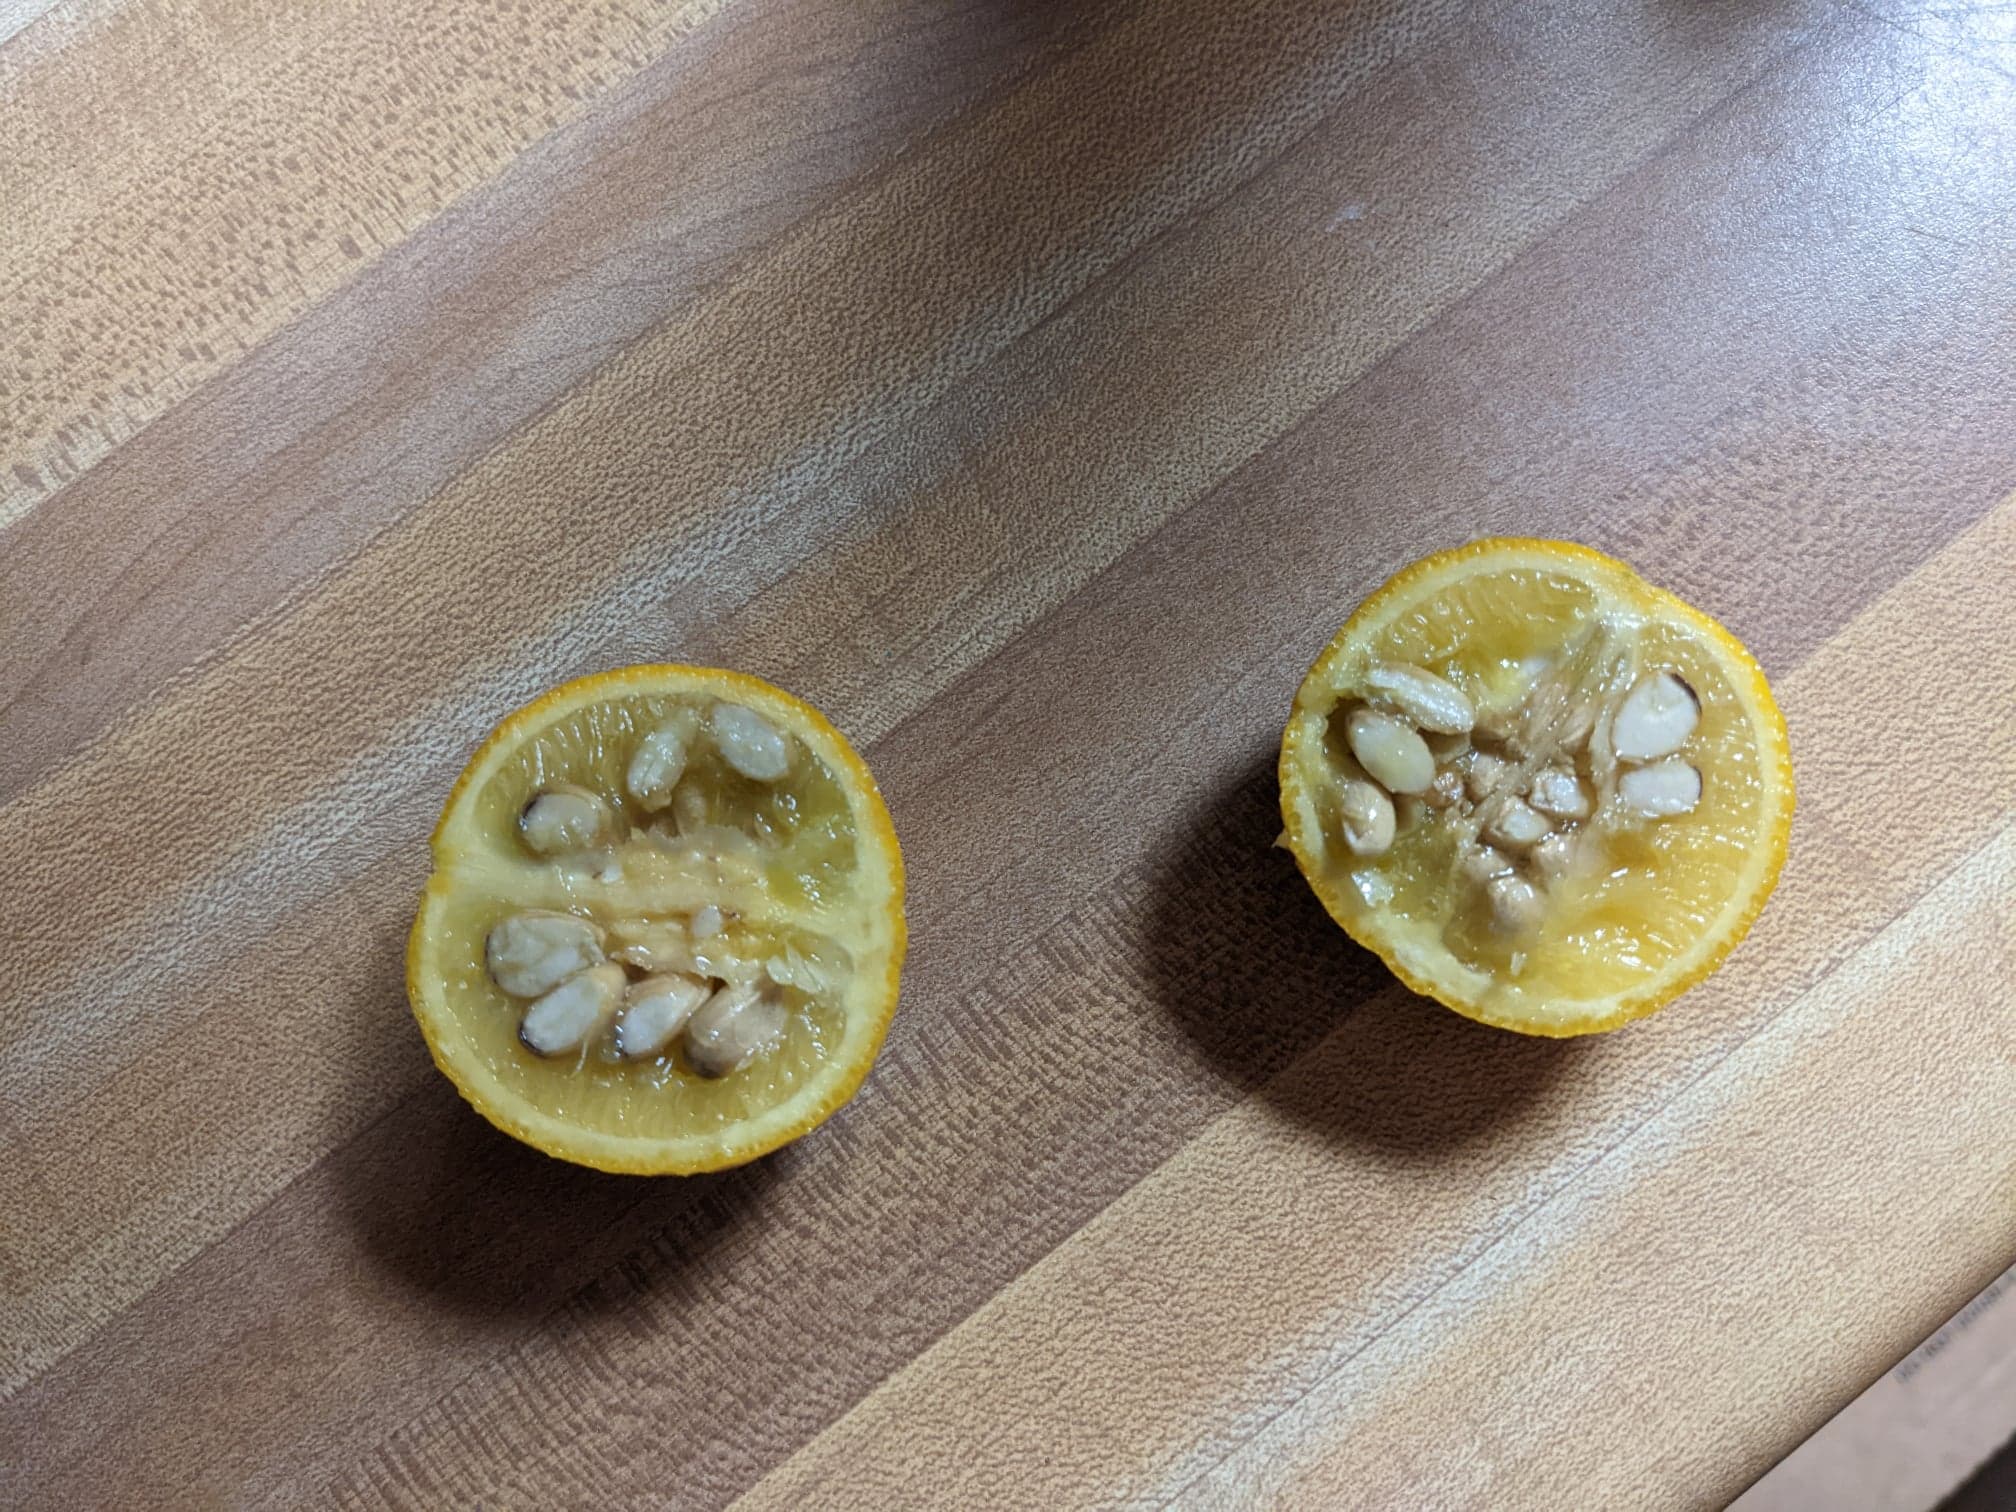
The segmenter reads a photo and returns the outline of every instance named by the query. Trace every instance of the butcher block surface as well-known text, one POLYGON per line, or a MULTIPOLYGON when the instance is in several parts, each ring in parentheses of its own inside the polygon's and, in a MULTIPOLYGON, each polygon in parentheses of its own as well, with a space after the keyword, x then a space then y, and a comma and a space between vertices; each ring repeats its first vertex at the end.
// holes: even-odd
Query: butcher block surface
POLYGON ((0 0, 0 1501, 12 1506, 1673 1508, 1720 1507, 2016 1259, 2016 11, 1884 0, 1538 5, 1257 0, 0 0), (494 1132, 433 1069, 405 1004, 402 957, 436 815, 461 764, 503 714, 568 676, 653 659, 741 667, 818 703, 874 765, 906 851, 912 949, 891 1039, 861 1095, 825 1128, 752 1167, 693 1180, 613 1178, 548 1160, 494 1132), (1361 596, 1426 551, 1492 533, 1574 538, 1620 556, 1729 624, 1771 675, 1790 728, 1801 801, 1781 890, 1723 972, 1650 1021, 1589 1041, 1525 1041, 1412 998, 1325 918, 1276 840, 1275 744, 1301 672, 1361 596))

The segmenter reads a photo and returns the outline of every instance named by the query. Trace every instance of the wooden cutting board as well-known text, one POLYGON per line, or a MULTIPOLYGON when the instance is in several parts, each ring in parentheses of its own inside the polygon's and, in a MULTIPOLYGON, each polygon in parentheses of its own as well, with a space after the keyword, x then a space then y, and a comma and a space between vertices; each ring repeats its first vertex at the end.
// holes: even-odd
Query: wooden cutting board
POLYGON ((2016 17, 1923 4, 1519 6, 996 0, 11 0, 0 4, 0 1137, 0 1499, 17 1506, 1230 1506, 1555 1508, 1712 1506, 1734 1495, 2016 1255, 2016 338, 2016 17), (577 672, 665 657, 746 667, 820 703, 875 763, 912 863, 912 963, 889 1049, 860 1099, 815 1137, 748 1170, 695 1181, 612 1179, 545 1161, 491 1131, 432 1070, 402 1001, 401 952, 436 810, 469 750, 509 707, 577 672), (1561 534, 1616 552, 1727 620, 1770 669, 1792 727, 1803 805, 1782 890, 1725 973, 1656 1020, 1589 1043, 1522 1042, 1409 998, 1323 920, 1274 840, 1273 745, 1299 673, 1360 595, 1422 551, 1486 532, 1561 534))

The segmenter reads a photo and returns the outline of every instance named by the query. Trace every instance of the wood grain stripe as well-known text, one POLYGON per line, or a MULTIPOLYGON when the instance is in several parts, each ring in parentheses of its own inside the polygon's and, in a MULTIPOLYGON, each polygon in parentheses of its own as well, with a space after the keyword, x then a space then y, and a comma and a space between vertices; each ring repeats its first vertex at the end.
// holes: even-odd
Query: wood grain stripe
POLYGON ((1821 1422, 1995 1273, 2016 1240, 2016 1170, 1995 1144, 2016 1096, 2016 1047, 2003 991, 2016 960, 2006 901, 2016 883, 2016 829, 2004 828, 1922 900, 1638 1131, 1573 1193, 1507 1239, 1383 1339, 1329 1372, 1315 1389, 1172 1500, 1178 1506, 1330 1506, 1350 1498, 1403 1501, 1428 1495, 1449 1506, 1545 1505, 1587 1498, 1615 1507, 1724 1504, 1781 1452, 1787 1429, 1760 1423, 1756 1402, 1779 1399, 1799 1432, 1821 1422), (1900 1231, 1920 1236, 1936 1283, 1921 1299, 1898 1296, 1891 1245, 1900 1231), (1623 1468, 1608 1447, 1643 1432, 1656 1421, 1659 1474, 1623 1468), (1575 1433, 1514 1432, 1525 1404, 1543 1404, 1535 1418, 1578 1425, 1575 1433), (1429 1420, 1445 1453, 1421 1453, 1421 1421, 1429 1420), (1795 1116, 1765 1128, 1759 1101, 1795 1116), (1614 1310, 1646 1324, 1621 1327, 1597 1319, 1614 1310), (1795 1243, 1825 1260, 1789 1259, 1795 1243))
POLYGON ((92 36, 46 53, 25 36, 0 56, 0 97, 5 99, 12 149, 0 162, 0 201, 19 208, 9 265, 0 280, 0 329, 19 334, 0 366, 0 530, 354 274, 361 265, 406 236, 722 9, 725 0, 577 4, 564 0, 490 6, 480 19, 452 0, 296 6, 285 12, 243 0, 137 0, 91 19, 92 36), (141 329, 109 317, 108 298, 149 313, 141 329))
POLYGON ((76 0, 0 0, 0 47, 4 47, 45 17, 77 11, 85 7, 76 0))
POLYGON ((2002 904, 2016 851, 2016 654, 1990 653, 1972 687, 1933 693, 1895 653, 1901 643, 1934 657, 1967 655, 2000 622, 2002 572, 2016 567, 2015 499, 1875 605, 1781 690, 1800 762, 1805 818, 1782 891, 1752 947, 1682 1007, 1626 1034, 1585 1045, 1527 1045, 1452 1021, 1390 991, 1208 1130, 761 1483, 746 1505, 1078 1504, 1098 1498, 1157 1504, 1204 1472, 1219 1492, 1259 1490, 1227 1453, 1320 1389, 1282 1436, 1306 1429, 1339 1461, 1308 1493, 1312 1506, 1352 1483, 1376 1506, 1428 1493, 1460 1506, 1539 1503, 1600 1482, 1603 1446, 1667 1428, 1635 1416, 1643 1401, 1690 1398, 1715 1419, 1672 1441, 1729 1448, 1719 1468, 1677 1462, 1665 1485, 1601 1486, 1604 1504, 1657 1506, 1698 1495, 1717 1501, 1754 1479, 1783 1442, 1731 1442, 1730 1428, 1756 1385, 1741 1365, 1746 1328, 1708 1329, 1671 1300, 1624 1310, 1666 1330, 1653 1348, 1623 1338, 1575 1377, 1532 1323, 1507 1336, 1474 1275, 1505 1285, 1532 1246, 1569 1245, 1576 1229, 1539 1219, 1575 1203, 1597 1209, 1593 1224, 1673 1232, 1637 1269, 1589 1276, 1591 1244, 1565 1261, 1576 1295, 1527 1309, 1572 1327, 1589 1286, 1707 1287, 1728 1274, 1723 1247, 1740 1234, 1751 1324, 1767 1311, 1825 1387, 1804 1420, 1813 1425, 2005 1264, 2016 1167, 1988 1135, 2016 1100, 2016 1049, 2005 1014, 2011 939, 2002 904), (1699 1201, 1679 1206, 1614 1170, 1673 1123, 1697 1129, 1740 1074, 1785 1081, 1772 1097, 1811 1105, 1810 1140, 1837 1140, 1859 1124, 1857 1095, 1883 1104, 1884 1158, 1942 1172, 1909 1215, 1857 1213, 1852 1175, 1787 1212, 1759 1204, 1758 1184, 1828 1165, 1805 1150, 1756 1153, 1730 1128, 1667 1152, 1699 1201), (1934 780, 1966 783, 1973 799, 1895 852, 1872 854, 1863 836, 1892 833, 1893 794, 1869 781, 1870 720, 1887 709, 1900 727, 1969 730, 1934 780), (1536 1440, 1424 1460, 1419 1422, 1512 1424, 1521 1399, 1562 1403, 1561 1413, 1608 1429, 1536 1440), (1884 1225, 1895 1220, 1941 1237, 1942 1281, 1935 1295, 1880 1311, 1884 1225), (1784 1224, 1836 1222, 1863 1246, 1838 1296, 1771 1254, 1807 1255, 1784 1224), (1401 1372, 1416 1351, 1442 1372, 1456 1360, 1471 1398, 1420 1380, 1378 1414, 1382 1361, 1401 1372), (1814 1041, 1845 1019, 1853 1024, 1796 1077, 1786 1077, 1785 1040, 1814 1041), (1900 1077, 1883 1068, 1927 1063, 1905 1047, 1934 1037, 1946 1075, 1900 1077), (1475 1361, 1423 1337, 1442 1318, 1459 1319, 1475 1361), (1956 938, 1951 957, 1926 948, 1948 926, 1956 938), (1243 1285, 1258 1256, 1268 1267, 1264 1290, 1243 1285), (1898 888, 1921 894, 1894 926, 1898 888), (1375 1403, 1318 1427, 1366 1392, 1375 1403), (1869 938, 1843 963, 1843 939, 1869 938))
POLYGON ((163 685, 343 563, 622 350, 858 180, 868 179, 934 126, 1098 25, 1101 7, 999 11, 983 3, 948 12, 926 0, 850 6, 836 18, 814 0, 797 0, 669 54, 418 233, 19 522, 0 556, 0 613, 10 654, 0 668, 0 745, 9 751, 0 800, 24 789, 159 693, 163 685))

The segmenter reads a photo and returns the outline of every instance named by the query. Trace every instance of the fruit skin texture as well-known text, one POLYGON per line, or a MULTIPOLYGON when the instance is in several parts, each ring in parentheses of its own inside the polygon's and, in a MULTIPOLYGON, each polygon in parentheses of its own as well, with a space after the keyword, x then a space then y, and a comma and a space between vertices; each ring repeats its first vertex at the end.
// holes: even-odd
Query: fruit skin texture
POLYGON ((1530 1035, 1560 1038, 1607 1031, 1654 1013, 1715 972, 1748 933, 1777 884, 1789 847, 1795 793, 1786 726, 1763 672, 1743 644, 1716 620, 1673 594, 1649 583, 1623 562, 1580 544, 1532 538, 1492 537, 1429 555, 1400 570, 1358 607, 1316 659, 1302 683, 1282 741, 1277 768, 1286 841, 1300 871, 1334 921, 1358 943, 1375 954, 1412 991, 1482 1023, 1530 1035), (1604 1011, 1584 1018, 1538 1022, 1497 1016, 1433 974, 1404 959, 1394 943, 1382 936, 1335 878, 1325 873, 1305 832, 1305 807, 1296 803, 1307 729, 1301 718, 1306 698, 1327 687, 1331 666, 1349 653, 1367 628, 1383 623, 1395 607, 1424 595, 1439 583, 1452 584, 1481 569, 1530 566, 1592 581, 1605 591, 1634 599, 1650 614, 1684 624, 1718 651, 1727 669, 1739 680, 1743 699, 1753 715, 1773 806, 1741 907, 1723 916, 1712 943, 1679 971, 1607 1001, 1604 1011))
POLYGON ((762 679, 731 670, 653 662, 620 668, 564 682, 511 714, 494 729, 460 773, 429 840, 434 866, 407 942, 406 973, 408 1000, 436 1066, 473 1108, 501 1131, 553 1157, 614 1174, 690 1175, 744 1164, 789 1143, 826 1121, 858 1091, 881 1048, 897 1004, 899 980, 908 945, 904 867, 892 820, 869 769, 845 737, 814 708, 762 679), (783 713, 783 722, 816 751, 847 787, 860 846, 880 852, 888 884, 892 935, 882 980, 874 987, 879 1010, 861 1027, 866 1039, 843 1073, 817 1101, 746 1139, 729 1138, 698 1156, 635 1149, 510 1107, 457 1065, 442 1022, 426 1011, 427 993, 435 985, 426 961, 431 905, 452 891, 452 839, 466 803, 508 755, 556 718, 578 707, 627 695, 670 691, 705 694, 783 713))

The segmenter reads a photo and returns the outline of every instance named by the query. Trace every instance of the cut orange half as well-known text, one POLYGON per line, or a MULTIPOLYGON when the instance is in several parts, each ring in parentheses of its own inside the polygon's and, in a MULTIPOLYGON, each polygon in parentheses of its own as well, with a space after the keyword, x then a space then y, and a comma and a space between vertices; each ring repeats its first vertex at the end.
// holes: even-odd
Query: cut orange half
POLYGON ((472 757, 449 798, 432 840, 434 867, 410 937, 406 977, 411 1005, 437 1064, 475 1108, 504 1131, 553 1156, 612 1172, 696 1173, 746 1162, 800 1136, 826 1119, 856 1091, 877 1055, 895 1007, 905 942, 903 865, 887 809, 862 758, 816 710, 767 683, 731 671, 644 664, 568 682, 507 718, 472 757))
POLYGON ((1788 846, 1794 794, 1786 730, 1761 669, 1720 624, 1611 558, 1574 544, 1494 538, 1430 556, 1395 575, 1348 619, 1300 685, 1278 763, 1286 844, 1329 914, 1413 989, 1475 1019, 1522 1032, 1559 1037, 1605 1030, 1652 1012, 1716 970, 1752 925, 1776 883, 1788 846))

